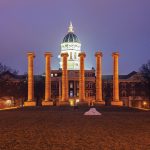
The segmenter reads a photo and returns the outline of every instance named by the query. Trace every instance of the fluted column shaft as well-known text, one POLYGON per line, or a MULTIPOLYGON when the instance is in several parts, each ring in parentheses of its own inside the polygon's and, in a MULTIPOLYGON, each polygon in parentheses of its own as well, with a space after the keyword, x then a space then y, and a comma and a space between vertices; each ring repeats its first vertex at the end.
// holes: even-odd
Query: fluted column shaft
POLYGON ((79 52, 80 61, 80 65, 79 80, 79 97, 80 101, 85 101, 85 76, 84 63, 84 59, 86 56, 87 55, 83 52, 81 52, 80 54, 79 52))
POLYGON ((113 59, 113 101, 119 101, 119 80, 118 67, 118 63, 119 53, 118 52, 114 52, 112 55, 113 59))
POLYGON ((102 52, 99 51, 95 53, 96 61, 96 101, 102 101, 102 55, 103 57, 102 52))
POLYGON ((33 52, 30 52, 27 54, 28 58, 28 100, 26 101, 33 101, 34 99, 34 84, 33 69, 33 60, 35 56, 33 52))
POLYGON ((61 54, 62 60, 62 101, 68 101, 68 77, 67 62, 67 57, 69 56, 68 53, 63 53, 61 54))
POLYGON ((50 63, 51 65, 51 60, 52 54, 50 52, 46 52, 45 55, 45 101, 49 101, 51 98, 51 68, 49 67, 51 67, 50 63))

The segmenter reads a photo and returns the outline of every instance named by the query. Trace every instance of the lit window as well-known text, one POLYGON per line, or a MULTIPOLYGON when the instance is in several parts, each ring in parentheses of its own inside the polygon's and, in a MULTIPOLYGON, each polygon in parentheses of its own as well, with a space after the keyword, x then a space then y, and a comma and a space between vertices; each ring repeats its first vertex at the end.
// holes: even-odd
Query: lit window
POLYGON ((57 76, 57 74, 54 75, 57 76))
POLYGON ((73 97, 73 91, 70 91, 70 97, 73 97))
POLYGON ((51 74, 51 77, 53 77, 53 74, 51 74))
POLYGON ((70 88, 73 88, 73 83, 71 81, 70 86, 70 88))

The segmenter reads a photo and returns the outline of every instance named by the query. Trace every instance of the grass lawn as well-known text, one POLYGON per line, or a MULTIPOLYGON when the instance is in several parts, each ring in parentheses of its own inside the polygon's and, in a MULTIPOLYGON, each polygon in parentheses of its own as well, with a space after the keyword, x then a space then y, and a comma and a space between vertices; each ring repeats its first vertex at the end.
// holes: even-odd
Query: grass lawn
POLYGON ((74 110, 73 108, 66 106, 60 106, 54 107, 24 108, 20 109, 0 111, 0 150, 150 150, 150 111, 144 111, 135 109, 131 109, 122 107, 97 107, 97 110, 101 112, 103 116, 83 116, 84 112, 88 110, 89 108, 85 106, 80 106, 78 110, 74 110))

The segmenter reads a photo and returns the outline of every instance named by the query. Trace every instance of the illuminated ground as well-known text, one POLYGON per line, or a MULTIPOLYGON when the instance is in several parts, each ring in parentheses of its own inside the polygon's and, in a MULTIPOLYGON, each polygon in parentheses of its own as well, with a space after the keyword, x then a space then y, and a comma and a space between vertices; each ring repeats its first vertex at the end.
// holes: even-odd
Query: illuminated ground
POLYGON ((0 111, 0 150, 65 150, 117 150, 150 150, 150 112, 144 111, 140 111, 133 109, 121 108, 117 108, 101 107, 98 109, 102 114, 102 116, 83 116, 83 114, 89 107, 82 107, 78 110, 74 110, 69 107, 53 107, 49 108, 29 108, 16 110, 12 110, 0 111))

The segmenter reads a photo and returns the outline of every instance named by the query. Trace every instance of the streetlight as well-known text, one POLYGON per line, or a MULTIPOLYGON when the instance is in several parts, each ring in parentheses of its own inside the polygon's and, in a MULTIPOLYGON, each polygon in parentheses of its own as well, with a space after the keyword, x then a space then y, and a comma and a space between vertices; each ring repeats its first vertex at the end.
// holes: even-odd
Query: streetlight
POLYGON ((145 101, 143 102, 144 108, 145 108, 147 104, 147 102, 145 101))

